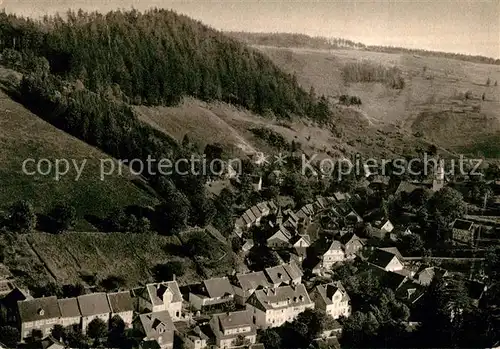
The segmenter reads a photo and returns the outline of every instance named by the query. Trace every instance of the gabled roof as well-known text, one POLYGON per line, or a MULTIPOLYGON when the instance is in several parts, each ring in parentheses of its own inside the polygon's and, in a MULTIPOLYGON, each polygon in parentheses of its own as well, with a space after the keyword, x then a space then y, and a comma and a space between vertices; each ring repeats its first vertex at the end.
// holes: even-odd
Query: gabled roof
POLYGON ((331 299, 338 290, 342 296, 342 301, 349 301, 350 299, 346 291, 340 281, 336 281, 338 282, 334 282, 327 284, 321 285, 317 285, 315 289, 316 293, 319 295, 326 305, 334 304, 331 299))
POLYGON ((284 226, 280 226, 278 230, 270 237, 266 240, 269 241, 271 241, 276 239, 280 240, 284 242, 289 242, 292 237, 292 235, 284 226))
POLYGON ((265 269, 265 272, 272 284, 279 284, 283 282, 286 283, 290 281, 291 279, 284 267, 280 265, 281 266, 277 266, 265 269))
POLYGON ((408 302, 412 304, 418 301, 425 293, 425 288, 419 284, 413 281, 409 280, 399 287, 396 292, 396 296, 400 299, 408 302))
POLYGON ((402 261, 404 259, 400 252, 399 251, 396 247, 387 247, 383 248, 379 248, 380 250, 388 252, 393 254, 397 256, 400 261, 402 261))
POLYGON ((95 293, 84 295, 77 297, 78 302, 80 310, 82 316, 89 316, 103 314, 111 312, 108 301, 106 293, 100 292, 102 293, 95 293))
POLYGON ((182 295, 179 288, 177 281, 169 281, 160 283, 146 285, 147 290, 149 298, 153 306, 162 305, 163 303, 163 297, 164 293, 168 290, 173 293, 172 302, 176 303, 178 302, 182 302, 182 295))
POLYGON ((297 235, 293 237, 290 241, 291 244, 293 245, 297 244, 300 240, 302 240, 308 245, 306 246, 310 246, 311 243, 310 238, 308 234, 303 234, 305 235, 297 235))
POLYGON ((349 233, 342 235, 339 240, 344 246, 351 242, 355 241, 359 241, 363 244, 364 244, 363 240, 355 234, 353 232, 349 232, 349 233))
POLYGON ((376 249, 368 259, 368 262, 381 268, 385 269, 394 258, 398 258, 395 254, 381 249, 376 249))
POLYGON ((203 281, 208 297, 212 298, 221 297, 228 295, 234 295, 234 290, 227 277, 223 277, 219 278, 214 278, 203 281))
POLYGON ((262 216, 262 214, 258 208, 257 206, 252 206, 251 209, 251 211, 256 218, 256 219, 262 216))
POLYGON ((264 311, 272 309, 284 309, 290 307, 298 307, 311 304, 312 302, 303 283, 296 286, 283 286, 276 288, 272 288, 264 290, 257 290, 250 299, 250 304, 255 306, 264 311))
POLYGON ((287 272, 291 279, 295 279, 299 278, 303 276, 303 274, 302 270, 298 267, 296 263, 292 261, 292 262, 289 263, 284 265, 284 268, 286 272, 287 272))
POLYGON ((170 336, 165 335, 174 331, 175 327, 170 316, 168 311, 159 311, 161 312, 148 313, 139 315, 140 322, 147 338, 156 338, 154 339, 162 338, 162 342, 164 342, 163 338, 164 339, 169 339, 170 336))
POLYGON ((64 318, 69 318, 80 317, 81 315, 78 303, 77 298, 66 298, 64 299, 59 299, 58 302, 59 307, 61 315, 64 318))
POLYGON ((259 288, 264 288, 270 286, 265 275, 263 271, 256 272, 244 274, 237 274, 236 277, 241 288, 245 291, 251 290, 255 290, 259 288))
POLYGON ((251 313, 245 310, 243 311, 239 311, 219 314, 215 315, 219 322, 222 331, 229 329, 251 326, 253 322, 251 313))
POLYGON ((242 332, 238 332, 227 335, 224 335, 224 331, 230 329, 234 329, 250 327, 250 331, 245 333, 245 335, 252 334, 256 334, 256 329, 254 325, 252 320, 252 316, 250 312, 246 310, 242 311, 232 312, 229 313, 215 314, 211 322, 211 328, 216 338, 222 339, 229 338, 234 338, 240 335, 242 332))
POLYGON ((122 291, 124 292, 108 293, 108 299, 112 314, 113 313, 119 313, 124 312, 133 311, 134 309, 133 301, 129 291, 122 291))
POLYGON ((268 208, 267 202, 262 202, 257 204, 257 208, 259 209, 261 213, 268 212, 270 211, 269 206, 268 208))
POLYGON ((49 319, 58 318, 61 316, 57 299, 54 295, 49 297, 36 298, 31 300, 18 301, 18 309, 21 322, 30 322, 49 319))
POLYGON ((325 253, 325 254, 329 252, 338 251, 343 251, 341 243, 339 241, 333 240, 328 249, 325 253))

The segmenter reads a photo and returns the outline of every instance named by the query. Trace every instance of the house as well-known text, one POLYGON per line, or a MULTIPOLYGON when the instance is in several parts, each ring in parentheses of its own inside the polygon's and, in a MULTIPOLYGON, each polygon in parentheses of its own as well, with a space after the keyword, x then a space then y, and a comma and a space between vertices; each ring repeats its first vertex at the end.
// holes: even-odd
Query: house
POLYGON ((61 315, 61 319, 60 324, 65 327, 76 325, 80 327, 81 323, 81 319, 82 319, 79 307, 77 298, 66 298, 64 299, 58 299, 58 304, 60 311, 61 315))
POLYGON ((364 241, 354 233, 349 233, 340 237, 340 241, 344 250, 346 258, 349 259, 355 258, 357 253, 364 247, 364 241))
POLYGON ((339 281, 328 284, 316 286, 311 293, 311 298, 314 302, 316 308, 324 310, 329 315, 336 319, 342 316, 347 317, 351 314, 350 298, 341 283, 339 281))
POLYGON ((143 312, 145 310, 151 312, 155 312, 168 311, 173 321, 177 321, 181 319, 182 315, 182 296, 178 284, 175 280, 162 282, 161 283, 149 284, 137 294, 136 300, 137 302, 137 308, 139 312, 143 312))
POLYGON ((265 270, 265 274, 267 275, 268 279, 270 285, 275 288, 285 284, 290 284, 291 280, 291 278, 286 271, 284 267, 285 266, 280 265, 278 266, 267 268, 265 270))
POLYGON ((234 300, 235 291, 228 278, 226 277, 219 278, 214 278, 205 280, 200 284, 194 286, 189 293, 189 301, 195 309, 200 310, 205 306, 215 305, 229 302, 234 300))
POLYGON ((29 300, 33 299, 28 292, 17 287, 8 294, 0 300, 0 306, 2 311, 5 315, 5 319, 7 324, 11 324, 13 325, 17 323, 19 314, 18 309, 18 301, 29 300))
POLYGON ((148 313, 139 315, 134 322, 134 327, 143 334, 143 341, 147 342, 149 341, 156 342, 161 349, 169 349, 173 348, 174 336, 175 327, 168 311, 162 311, 158 312, 148 313))
POLYGON ((283 183, 284 179, 284 177, 281 171, 279 170, 274 170, 268 174, 268 182, 274 185, 280 185, 283 183))
POLYGON ((95 293, 84 295, 77 297, 77 299, 81 315, 82 315, 82 332, 85 333, 90 322, 95 319, 100 319, 107 324, 110 318, 111 309, 110 309, 106 293, 100 292, 102 293, 95 293))
POLYGON ((65 349, 66 347, 65 345, 51 336, 48 337, 39 342, 39 347, 37 348, 46 349, 65 349))
POLYGON ((274 248, 279 248, 288 247, 290 244, 290 240, 292 239, 292 235, 288 229, 287 229, 282 225, 281 225, 274 234, 273 234, 266 240, 267 244, 267 246, 274 248))
POLYGON ((218 348, 229 348, 240 347, 244 345, 254 344, 256 341, 256 328, 252 320, 252 315, 249 311, 245 310, 243 311, 231 312, 214 315, 210 321, 210 326, 215 337, 215 343, 218 348))
POLYGON ((245 304, 247 300, 256 290, 271 287, 270 283, 268 281, 266 276, 263 271, 254 272, 243 274, 237 274, 235 279, 233 283, 233 287, 235 294, 235 300, 238 304, 243 305, 245 304))
POLYGON ((345 260, 345 253, 340 242, 338 241, 333 241, 327 251, 323 254, 321 258, 322 260, 322 268, 329 270, 331 269, 333 265, 339 262, 341 262, 345 260))
POLYGON ((402 261, 400 257, 398 257, 395 253, 380 249, 376 248, 370 256, 367 261, 370 264, 382 269, 386 271, 396 271, 403 270, 404 266, 402 261))
POLYGON ((122 319, 125 324, 126 328, 130 328, 132 325, 134 306, 132 298, 129 291, 121 291, 123 292, 108 293, 107 295, 109 304, 111 311, 111 318, 118 316, 122 319))
POLYGON ((284 265, 283 266, 285 270, 290 278, 290 283, 293 285, 297 285, 301 283, 302 281, 303 272, 302 271, 294 261, 291 261, 291 262, 284 265))
POLYGON ((32 336, 33 330, 38 330, 42 332, 43 337, 48 336, 51 332, 54 325, 58 324, 61 316, 57 299, 54 295, 49 297, 35 298, 35 299, 19 301, 17 302, 18 310, 18 328, 20 329, 21 341, 32 336))
POLYGON ((418 270, 415 276, 416 281, 420 284, 426 286, 428 286, 436 276, 442 277, 446 277, 448 275, 448 271, 442 268, 436 267, 422 267, 422 268, 418 270))
POLYGON ((363 218, 357 213, 353 210, 350 210, 344 217, 344 222, 345 220, 346 224, 355 225, 355 224, 363 222, 363 218))
POLYGON ((307 309, 313 309, 315 305, 311 300, 304 285, 300 284, 295 286, 284 286, 262 290, 257 290, 249 299, 247 303, 247 309, 252 312, 256 325, 261 328, 278 327, 289 321, 293 321, 296 316, 307 309))
POLYGON ((456 219, 452 226, 452 238, 454 242, 465 244, 473 244, 474 238, 474 233, 475 231, 473 222, 465 220, 460 219, 456 219))
POLYGON ((338 202, 340 203, 346 201, 350 200, 351 198, 350 194, 349 193, 335 192, 333 195, 334 199, 338 202))
POLYGON ((183 347, 190 349, 202 349, 206 348, 208 344, 209 338, 200 328, 201 327, 197 326, 191 329, 190 327, 186 332, 179 333, 179 337, 183 340, 183 347))
POLYGON ((393 231, 394 230, 394 226, 390 220, 388 219, 382 219, 374 222, 373 227, 377 229, 378 229, 384 233, 389 233, 393 231))
POLYGON ((425 289, 422 285, 417 282, 409 280, 401 285, 397 290, 395 294, 397 298, 407 303, 408 304, 413 305, 422 300, 425 293, 425 289))
POLYGON ((295 248, 296 247, 305 248, 310 247, 311 243, 309 235, 305 234, 303 235, 297 235, 290 240, 291 245, 295 248))
POLYGON ((253 239, 245 239, 245 241, 241 248, 242 251, 244 252, 248 252, 254 247, 254 243, 253 239))

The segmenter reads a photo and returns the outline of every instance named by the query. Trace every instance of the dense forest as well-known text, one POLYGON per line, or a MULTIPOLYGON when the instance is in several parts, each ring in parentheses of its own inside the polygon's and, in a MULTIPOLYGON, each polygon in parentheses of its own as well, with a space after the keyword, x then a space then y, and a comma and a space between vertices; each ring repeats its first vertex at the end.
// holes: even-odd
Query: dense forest
POLYGON ((46 17, 40 22, 0 13, 0 52, 7 48, 44 57, 49 61, 51 72, 66 79, 79 80, 92 92, 103 92, 112 87, 123 100, 133 104, 156 105, 168 105, 178 102, 183 96, 188 95, 205 100, 217 99, 237 104, 261 114, 270 111, 279 117, 300 116, 308 115, 323 120, 329 117, 320 113, 325 108, 314 108, 321 100, 305 92, 298 84, 295 77, 281 71, 264 55, 196 21, 171 11, 157 9, 142 13, 134 10, 126 12, 115 11, 104 15, 99 13, 69 12, 64 20, 61 16, 46 17))
POLYGON ((401 53, 461 60, 478 63, 493 64, 500 65, 500 59, 492 58, 478 55, 474 55, 417 49, 412 49, 400 47, 386 46, 368 45, 350 40, 341 38, 312 37, 304 34, 292 33, 260 33, 238 32, 230 32, 227 34, 250 45, 264 45, 280 47, 300 47, 316 49, 323 49, 327 50, 332 49, 346 48, 389 53, 401 53))
MULTIPOLYGON (((308 117, 322 123, 329 121, 331 113, 326 99, 304 91, 293 76, 280 71, 269 59, 245 45, 191 19, 166 10, 153 10, 143 13, 133 10, 126 12, 111 12, 105 15, 97 13, 68 12, 66 17, 46 17, 38 21, 0 13, 0 64, 19 71, 24 75, 18 90, 12 93, 18 100, 48 122, 119 159, 141 159, 144 164, 148 156, 154 159, 180 159, 204 152, 186 140, 180 144, 139 121, 131 105, 170 105, 179 102, 183 96, 191 96, 204 100, 222 100, 250 109, 258 113, 284 118, 295 116, 308 117)), ((204 186, 206 179, 202 176, 161 175, 154 171, 143 176, 163 201, 151 212, 117 213, 100 223, 101 230, 124 231, 135 225, 128 222, 146 218, 151 221, 152 229, 165 233, 182 230, 189 225, 205 226, 211 222, 224 232, 232 226, 232 213, 226 202, 210 199, 204 186)))

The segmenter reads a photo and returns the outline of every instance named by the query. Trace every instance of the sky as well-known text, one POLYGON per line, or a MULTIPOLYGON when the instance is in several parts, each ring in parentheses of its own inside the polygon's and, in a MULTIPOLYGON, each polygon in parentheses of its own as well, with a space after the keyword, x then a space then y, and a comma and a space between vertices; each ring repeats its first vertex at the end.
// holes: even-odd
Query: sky
POLYGON ((339 37, 361 42, 370 45, 388 45, 482 55, 500 59, 500 0, 216 0, 38 0, 0 0, 0 9, 25 15, 36 16, 58 11, 63 12, 69 8, 77 9, 106 11, 119 8, 128 9, 132 7, 141 10, 151 7, 161 7, 171 9, 199 20, 219 30, 261 32, 283 32, 302 33, 314 36, 339 37))

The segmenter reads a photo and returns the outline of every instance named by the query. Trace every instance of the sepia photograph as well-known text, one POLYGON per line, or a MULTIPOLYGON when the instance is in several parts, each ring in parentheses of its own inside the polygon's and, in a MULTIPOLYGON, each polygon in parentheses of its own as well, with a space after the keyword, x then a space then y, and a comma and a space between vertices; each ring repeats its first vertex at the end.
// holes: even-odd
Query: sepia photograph
POLYGON ((500 0, 0 0, 0 349, 264 349, 459 348, 500 349, 500 73, 500 0))

